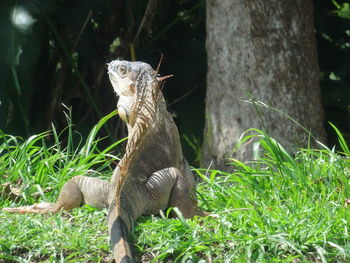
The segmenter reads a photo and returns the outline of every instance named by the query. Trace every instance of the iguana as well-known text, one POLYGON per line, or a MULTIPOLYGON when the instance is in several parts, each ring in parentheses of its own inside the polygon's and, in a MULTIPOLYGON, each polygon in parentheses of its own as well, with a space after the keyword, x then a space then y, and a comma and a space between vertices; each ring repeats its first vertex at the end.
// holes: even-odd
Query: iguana
POLYGON ((38 213, 57 212, 63 209, 68 210, 86 204, 102 208, 108 208, 108 226, 111 242, 112 251, 116 262, 133 262, 128 241, 128 234, 137 219, 144 214, 157 214, 168 207, 177 207, 186 219, 197 215, 202 216, 206 214, 198 209, 196 196, 194 191, 195 183, 194 177, 186 160, 183 155, 177 128, 170 114, 167 110, 165 101, 160 89, 167 76, 159 77, 158 73, 159 65, 155 71, 149 64, 141 62, 134 62, 115 60, 108 64, 108 74, 115 93, 119 96, 118 111, 122 120, 126 122, 128 131, 128 140, 124 155, 114 171, 110 183, 97 178, 80 176, 74 177, 63 186, 56 203, 42 203, 26 207, 10 208, 4 208, 3 211, 25 213, 38 213))

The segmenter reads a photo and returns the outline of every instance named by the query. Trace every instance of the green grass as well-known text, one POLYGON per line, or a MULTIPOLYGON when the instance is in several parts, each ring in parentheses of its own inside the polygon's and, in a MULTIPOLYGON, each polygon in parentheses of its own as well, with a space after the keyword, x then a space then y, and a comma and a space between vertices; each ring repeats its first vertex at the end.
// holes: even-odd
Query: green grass
MULTIPOLYGON (((258 130, 249 130, 241 140, 255 139, 255 160, 250 163, 243 163, 236 160, 231 160, 235 173, 226 173, 215 170, 197 169, 193 170, 203 181, 198 187, 198 194, 201 208, 211 213, 209 217, 184 220, 179 213, 179 219, 169 219, 167 210, 164 215, 141 218, 131 234, 138 260, 144 262, 315 262, 350 262, 350 207, 346 207, 345 202, 350 196, 350 154, 348 146, 338 130, 334 127, 338 135, 341 147, 338 152, 323 145, 318 149, 301 149, 294 155, 289 154, 284 148, 266 134, 258 130)), ((1 199, 0 206, 17 206, 21 204, 30 204, 36 201, 31 195, 38 191, 42 193, 40 200, 53 201, 63 183, 73 176, 95 170, 94 176, 109 177, 112 170, 111 161, 116 158, 110 152, 116 145, 101 152, 98 147, 97 131, 112 114, 100 122, 92 131, 86 141, 74 146, 70 139, 64 148, 55 130, 23 140, 8 135, 0 134, 0 183, 8 182, 23 187, 21 200, 17 205, 9 200, 1 199), (54 137, 54 146, 47 146, 47 136, 54 137), (46 187, 52 187, 52 191, 44 193, 46 187)), ((74 210, 71 214, 63 213, 55 215, 17 215, 0 213, 0 261, 9 262, 107 262, 111 260, 105 216, 105 211, 97 211, 89 207, 74 210)), ((74 134, 70 124, 67 132, 74 134)))

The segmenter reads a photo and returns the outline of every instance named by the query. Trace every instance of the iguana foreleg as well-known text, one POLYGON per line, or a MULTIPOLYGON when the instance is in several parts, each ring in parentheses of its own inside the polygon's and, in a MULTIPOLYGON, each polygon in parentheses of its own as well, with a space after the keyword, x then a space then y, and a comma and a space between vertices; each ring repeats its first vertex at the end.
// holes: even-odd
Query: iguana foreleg
POLYGON ((55 203, 38 203, 30 206, 14 207, 15 208, 7 207, 2 209, 2 211, 17 213, 48 213, 50 212, 55 213, 61 210, 70 210, 74 208, 78 207, 84 204, 90 205, 100 209, 108 207, 108 202, 109 182, 102 180, 98 178, 82 176, 75 176, 66 183, 61 189, 59 197, 55 203))
POLYGON ((146 213, 153 214, 158 214, 160 210, 164 210, 168 207, 177 207, 185 218, 191 218, 195 215, 206 215, 198 209, 197 202, 193 187, 194 183, 192 174, 182 173, 178 168, 172 167, 163 169, 152 174, 147 181, 146 188, 150 199, 149 206, 146 213))

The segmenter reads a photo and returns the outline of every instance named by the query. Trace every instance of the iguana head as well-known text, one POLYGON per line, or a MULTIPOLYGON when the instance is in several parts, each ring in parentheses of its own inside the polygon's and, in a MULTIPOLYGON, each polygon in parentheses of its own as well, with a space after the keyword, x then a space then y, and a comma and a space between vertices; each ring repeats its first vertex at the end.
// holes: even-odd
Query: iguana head
POLYGON ((142 62, 131 62, 123 60, 115 60, 108 64, 108 71, 109 77, 115 92, 120 96, 131 96, 135 95, 136 89, 135 91, 135 87, 142 79, 142 82, 148 82, 156 79, 156 74, 157 74, 149 64, 142 62))
POLYGON ((132 126, 140 112, 142 111, 142 107, 147 104, 149 106, 147 107, 154 106, 155 102, 150 102, 150 99, 154 98, 155 91, 158 90, 160 80, 157 79, 157 73, 149 64, 141 62, 132 62, 120 60, 115 60, 108 64, 108 72, 110 80, 116 94, 120 97, 118 103, 118 111, 121 118, 126 122, 132 126))

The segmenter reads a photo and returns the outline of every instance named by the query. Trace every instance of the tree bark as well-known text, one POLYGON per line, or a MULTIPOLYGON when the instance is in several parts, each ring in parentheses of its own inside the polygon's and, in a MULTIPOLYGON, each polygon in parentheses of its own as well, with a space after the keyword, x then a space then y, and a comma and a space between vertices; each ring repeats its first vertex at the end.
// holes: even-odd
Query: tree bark
POLYGON ((231 157, 246 161, 252 159, 252 145, 244 147, 237 151, 233 151, 242 133, 250 128, 268 129, 269 135, 289 149, 306 145, 308 141, 308 134, 282 114, 266 109, 258 108, 263 118, 263 124, 259 119, 257 111, 253 105, 243 102, 243 100, 252 97, 269 105, 287 114, 296 120, 313 134, 318 140, 325 141, 324 119, 320 93, 316 43, 314 35, 313 10, 312 0, 206 0, 207 16, 207 38, 206 43, 208 62, 206 105, 206 122, 204 134, 203 159, 206 166, 211 162, 218 168, 224 168, 226 159, 231 157))

